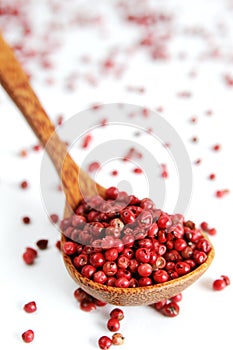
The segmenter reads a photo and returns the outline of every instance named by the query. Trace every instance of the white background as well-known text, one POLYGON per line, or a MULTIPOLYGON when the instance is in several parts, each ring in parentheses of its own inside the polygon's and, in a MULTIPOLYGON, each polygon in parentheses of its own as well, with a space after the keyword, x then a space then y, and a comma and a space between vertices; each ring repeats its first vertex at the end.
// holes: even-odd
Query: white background
MULTIPOLYGON (((123 307, 125 318, 121 324, 121 332, 126 337, 122 349, 148 348, 179 349, 216 348, 225 345, 225 349, 232 349, 232 326, 229 320, 233 312, 232 285, 220 292, 213 292, 211 285, 214 280, 224 274, 232 278, 232 211, 233 207, 232 190, 232 140, 233 86, 227 85, 223 76, 227 74, 233 78, 233 3, 229 0, 184 1, 180 0, 151 1, 150 12, 161 13, 171 16, 169 21, 159 20, 150 27, 157 37, 156 42, 164 45, 169 57, 165 59, 151 59, 150 48, 137 45, 147 29, 125 21, 126 16, 133 11, 146 12, 150 4, 146 1, 123 1, 124 9, 112 1, 73 1, 2 1, 2 6, 9 4, 20 8, 20 17, 0 15, 0 27, 8 41, 13 45, 20 43, 28 50, 35 50, 35 55, 29 57, 18 51, 18 56, 31 76, 31 82, 49 115, 55 124, 59 115, 63 115, 65 120, 96 103, 123 102, 145 106, 153 110, 163 107, 161 114, 175 129, 183 141, 189 154, 193 172, 192 198, 184 216, 199 224, 204 220, 217 229, 217 235, 211 238, 216 251, 214 262, 204 276, 184 292, 179 316, 173 319, 167 318, 148 307, 123 307), (116 55, 117 67, 107 72, 102 69, 103 62, 113 51, 116 55), (215 197, 215 190, 229 189, 230 193, 220 200, 215 197), (27 36, 22 30, 22 22, 29 22, 33 32, 27 36), (128 87, 145 87, 145 93, 130 92, 128 87), (52 63, 51 69, 44 69, 42 63, 44 57, 52 63), (211 148, 216 143, 221 144, 221 150, 215 153, 211 148), (190 92, 192 96, 184 98, 178 96, 183 91, 190 92), (210 181, 208 177, 211 172, 216 173, 216 181, 210 181), (200 165, 194 165, 197 158, 203 159, 200 165), (198 119, 195 124, 189 121, 194 116, 198 119), (190 142, 195 135, 200 142, 190 142), (160 37, 169 34, 168 40, 160 37), (66 87, 70 84, 74 86, 72 90, 66 87)), ((60 347, 91 350, 96 348, 99 336, 111 334, 106 328, 108 315, 113 306, 108 305, 91 313, 82 312, 73 296, 76 286, 67 273, 55 244, 60 237, 57 229, 49 222, 48 215, 52 213, 44 204, 41 195, 40 174, 43 151, 36 153, 31 149, 38 141, 10 99, 1 88, 0 93, 0 110, 1 116, 0 139, 1 168, 0 177, 0 213, 1 217, 0 252, 1 275, 0 284, 0 312, 1 328, 0 347, 6 349, 48 349, 60 347), (33 266, 26 266, 21 258, 26 246, 33 246, 40 238, 48 238, 49 244, 47 251, 39 251, 39 256, 33 266), (36 339, 29 345, 22 343, 21 332, 33 328, 36 339), (33 299, 39 308, 35 314, 26 314, 23 310, 23 305, 33 299), (20 189, 21 180, 28 180, 30 187, 26 190, 20 189), (21 220, 23 216, 29 216, 32 221, 30 225, 24 225, 21 220), (22 149, 28 149, 28 155, 25 159, 18 155, 22 149)), ((112 167, 121 165, 119 175, 130 179, 135 193, 143 197, 140 175, 132 175, 132 168, 115 163, 112 167)), ((54 212, 62 216, 63 196, 57 190, 56 179, 49 190, 54 202, 54 212)), ((172 191, 173 183, 172 161, 165 157, 157 162, 165 162, 171 171, 166 183, 168 201, 163 210, 172 210, 168 198, 176 193, 172 191)), ((111 164, 99 175, 104 184, 117 184, 120 178, 107 176, 111 168, 111 164)), ((77 160, 85 158, 85 153, 77 145, 76 150, 77 160)))

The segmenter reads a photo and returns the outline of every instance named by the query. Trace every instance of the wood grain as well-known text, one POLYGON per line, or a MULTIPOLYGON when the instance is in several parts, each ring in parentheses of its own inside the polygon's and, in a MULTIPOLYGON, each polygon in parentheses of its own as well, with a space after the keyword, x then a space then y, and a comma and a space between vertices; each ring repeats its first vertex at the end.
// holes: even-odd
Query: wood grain
POLYGON ((97 192, 103 195, 105 191, 103 187, 96 183, 85 173, 79 168, 68 153, 66 145, 59 137, 55 130, 55 128, 31 86, 28 78, 15 56, 13 51, 0 34, 0 82, 3 87, 17 106, 38 138, 50 157, 55 167, 63 185, 64 190, 68 204, 74 209, 83 196, 82 193, 90 195, 94 194, 97 192))

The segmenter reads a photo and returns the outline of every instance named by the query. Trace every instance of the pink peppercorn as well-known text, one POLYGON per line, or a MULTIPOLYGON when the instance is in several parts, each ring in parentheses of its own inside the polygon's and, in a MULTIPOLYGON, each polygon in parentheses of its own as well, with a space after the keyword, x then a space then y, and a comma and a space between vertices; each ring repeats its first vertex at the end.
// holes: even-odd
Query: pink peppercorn
POLYGON ((195 160, 194 163, 196 165, 200 165, 202 161, 201 158, 199 158, 195 160))
POLYGON ((41 239, 36 242, 37 247, 41 250, 43 250, 47 249, 48 243, 48 239, 41 239))
POLYGON ((228 276, 224 275, 222 275, 220 279, 217 279, 213 282, 212 286, 213 290, 218 291, 222 291, 220 290, 226 289, 224 288, 230 284, 230 278, 228 276))
POLYGON ((50 220, 53 221, 51 222, 55 224, 56 223, 59 221, 59 216, 56 214, 50 214, 50 220))
POLYGON ((227 286, 230 285, 230 278, 229 277, 225 275, 221 275, 221 277, 225 282, 227 286))
POLYGON ((118 170, 112 170, 111 173, 112 176, 117 176, 118 174, 118 170))
POLYGON ((30 224, 31 223, 31 219, 27 216, 26 216, 22 218, 23 223, 26 224, 30 224))
POLYGON ((214 236, 215 234, 216 236, 217 230, 214 228, 210 228, 212 229, 208 229, 207 233, 210 235, 214 236))
POLYGON ((179 313, 180 309, 178 304, 176 302, 172 301, 167 303, 162 307, 162 309, 161 310, 163 314, 164 315, 168 317, 176 317, 179 313))
POLYGON ((113 318, 117 318, 118 320, 122 320, 124 318, 124 314, 123 310, 122 310, 119 308, 114 308, 110 313, 110 317, 113 318))
POLYGON ((55 245, 58 250, 60 251, 61 249, 61 241, 59 240, 57 241, 56 241, 55 245))
POLYGON ((215 192, 215 196, 218 198, 223 198, 227 193, 228 195, 229 191, 228 189, 224 189, 222 190, 218 190, 215 192))
POLYGON ((178 294, 170 298, 170 300, 176 302, 176 303, 181 301, 183 297, 182 294, 183 293, 178 293, 178 294))
POLYGON ((133 172, 136 174, 141 174, 143 171, 141 168, 137 167, 133 169, 133 172))
POLYGON ((74 254, 76 251, 76 243, 72 242, 65 242, 63 246, 63 250, 65 254, 70 255, 74 254))
POLYGON ((225 283, 224 279, 218 279, 214 281, 212 285, 213 290, 218 291, 219 291, 223 290, 226 286, 226 281, 225 283))
POLYGON ((95 161, 93 162, 91 162, 88 166, 88 172, 94 172, 98 170, 101 166, 99 162, 95 161))
POLYGON ((33 146, 33 150, 36 152, 40 151, 42 147, 40 144, 35 145, 33 146))
POLYGON ((215 180, 216 179, 216 175, 213 173, 212 172, 209 176, 210 181, 211 180, 215 180))
POLYGON ((90 144, 92 140, 92 135, 91 134, 87 134, 84 138, 82 144, 82 148, 87 148, 90 144))
POLYGON ((80 304, 80 308, 82 311, 89 312, 96 310, 96 304, 91 300, 85 299, 81 301, 80 304))
POLYGON ((216 144, 212 146, 212 150, 215 151, 219 151, 221 149, 221 145, 220 144, 216 144))
POLYGON ((23 257, 24 262, 28 265, 32 265, 33 264, 35 259, 37 255, 36 249, 35 251, 33 248, 28 247, 25 252, 24 252, 22 257, 23 257))
POLYGON ((33 341, 34 339, 34 334, 33 330, 30 330, 30 329, 26 331, 22 334, 22 338, 25 343, 29 343, 33 341))
POLYGON ((103 350, 107 350, 111 347, 112 343, 112 341, 109 337, 105 336, 101 336, 103 337, 99 338, 98 342, 99 348, 103 350))
POLYGON ((36 301, 32 301, 24 305, 24 311, 28 313, 32 313, 36 311, 37 310, 37 306, 35 302, 36 301))
POLYGON ((114 333, 112 337, 112 344, 115 345, 122 345, 124 342, 124 338, 122 334, 120 333, 114 333))
POLYGON ((206 232, 209 230, 209 226, 207 222, 202 222, 200 225, 201 229, 206 232))
POLYGON ((23 190, 24 189, 28 188, 28 182, 25 180, 21 182, 20 186, 23 190))
POLYGON ((26 149, 25 151, 24 149, 20 151, 19 155, 22 157, 27 157, 28 153, 26 149))
POLYGON ((117 332, 120 328, 120 323, 118 318, 112 318, 112 317, 108 320, 107 324, 107 328, 112 332, 117 332))

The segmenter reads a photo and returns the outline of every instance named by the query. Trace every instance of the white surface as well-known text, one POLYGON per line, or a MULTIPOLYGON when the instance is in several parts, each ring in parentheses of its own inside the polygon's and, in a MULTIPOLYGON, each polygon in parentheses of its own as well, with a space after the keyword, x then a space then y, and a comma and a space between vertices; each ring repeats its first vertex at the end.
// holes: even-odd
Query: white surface
MULTIPOLYGON (((226 349, 232 349, 232 326, 228 319, 233 313, 232 285, 221 292, 212 292, 211 285, 213 280, 226 273, 232 280, 232 211, 233 207, 232 186, 233 171, 232 162, 232 130, 233 88, 226 85, 223 78, 224 74, 233 74, 232 60, 233 38, 232 1, 152 1, 153 7, 173 16, 170 23, 157 25, 155 30, 168 31, 173 36, 166 45, 171 58, 167 60, 151 60, 146 49, 138 48, 129 53, 141 36, 143 29, 124 22, 115 1, 104 1, 97 5, 92 1, 31 1, 22 5, 22 9, 33 24, 34 31, 30 37, 23 37, 17 20, 7 21, 0 16, 0 26, 10 42, 23 41, 28 48, 47 49, 43 36, 48 34, 51 42, 59 44, 55 52, 50 55, 54 68, 50 70, 42 70, 38 55, 24 61, 25 66, 32 75, 32 84, 54 123, 58 115, 63 114, 66 119, 97 102, 105 103, 118 102, 134 103, 154 109, 164 107, 163 117, 175 128, 185 144, 192 162, 201 157, 203 162, 198 166, 193 165, 193 178, 192 199, 185 216, 198 224, 204 220, 217 229, 217 235, 211 238, 216 250, 216 257, 211 267, 199 281, 184 292, 180 315, 173 319, 164 317, 148 307, 123 307, 126 316, 121 325, 121 331, 126 338, 122 349, 148 348, 179 349, 216 348, 226 344, 226 349), (119 48, 119 62, 126 68, 119 79, 113 73, 105 74, 100 71, 100 62, 106 58, 114 48, 119 48), (103 18, 102 25, 71 25, 73 13, 90 11, 94 14, 101 14, 103 18), (76 71, 78 77, 75 84, 75 91, 70 91, 65 88, 66 79, 76 71), (231 192, 221 200, 214 197, 215 190, 228 188, 231 192), (143 95, 127 91, 129 86, 143 86, 147 90, 143 95), (86 80, 86 74, 94 75, 98 81, 98 86, 91 86, 86 80), (189 90, 193 95, 189 98, 178 98, 177 93, 189 90), (221 143, 222 149, 217 153, 211 150, 212 144, 221 143), (214 48, 219 48, 220 55, 214 58, 209 55, 214 48), (209 181, 207 177, 212 172, 216 173, 216 181, 209 181), (187 27, 196 29, 196 34, 187 35, 187 27), (56 25, 56 29, 50 32, 47 25, 52 22, 56 25), (194 135, 200 140, 196 145, 189 141, 194 135), (196 124, 189 123, 192 116, 197 116, 198 120, 196 124), (81 59, 85 55, 91 56, 88 64, 81 59), (47 85, 46 79, 54 79, 55 84, 47 85), (208 117, 206 111, 212 109, 213 115, 208 117), (51 5, 60 5, 56 12, 51 5), (196 77, 189 77, 192 72, 196 72, 196 77)), ((18 156, 20 149, 29 149, 36 144, 37 140, 11 101, 1 89, 0 96, 1 127, 0 136, 1 171, 0 175, 1 207, 1 229, 0 242, 1 286, 0 311, 1 328, 0 347, 6 349, 36 349, 69 348, 97 349, 97 341, 100 336, 109 334, 106 327, 110 305, 90 313, 82 312, 73 297, 76 285, 67 274, 59 253, 54 246, 60 235, 49 221, 40 193, 40 175, 42 152, 36 153, 31 150, 25 160, 18 156), (49 238, 49 248, 45 251, 39 251, 39 256, 34 266, 26 266, 21 257, 26 246, 34 246, 39 238, 49 238), (27 346, 21 339, 21 333, 30 327, 35 333, 35 341, 27 346), (34 314, 26 314, 22 309, 24 303, 33 300, 37 301, 38 311, 34 314), (29 180, 30 188, 24 191, 18 187, 23 179, 29 180), (29 215, 33 222, 29 225, 21 224, 21 217, 29 215)), ((59 205, 63 194, 56 192, 56 182, 50 192, 54 199, 54 211, 63 214, 59 205)), ((134 175, 134 186, 138 188, 139 175, 134 175)), ((2 1, 13 5, 18 1, 2 1)), ((111 177, 109 182, 118 180, 111 177)))

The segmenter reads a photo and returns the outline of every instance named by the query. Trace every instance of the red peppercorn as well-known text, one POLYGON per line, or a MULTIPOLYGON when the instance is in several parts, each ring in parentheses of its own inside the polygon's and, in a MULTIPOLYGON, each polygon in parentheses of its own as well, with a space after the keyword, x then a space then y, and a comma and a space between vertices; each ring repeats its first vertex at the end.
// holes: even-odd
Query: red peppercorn
POLYGON ((193 259, 195 263, 200 264, 204 263, 207 259, 207 256, 205 252, 196 250, 193 253, 193 259))
POLYGON ((30 250, 27 249, 23 254, 23 258, 24 262, 28 265, 32 265, 34 263, 35 257, 36 257, 34 252, 30 250))
POLYGON ((28 182, 25 180, 21 182, 20 186, 23 190, 24 189, 28 188, 28 182))
POLYGON ((23 309, 28 313, 32 313, 36 311, 37 309, 37 307, 35 301, 32 301, 24 305, 23 309))
POLYGON ((182 294, 183 293, 180 293, 170 298, 171 301, 176 302, 176 303, 181 301, 183 297, 182 294))
POLYGON ((115 283, 115 287, 122 288, 128 288, 130 283, 128 279, 125 277, 121 277, 117 279, 116 279, 115 283))
POLYGON ((112 176, 117 176, 118 174, 118 170, 112 170, 111 173, 112 176))
POLYGON ((98 342, 99 348, 103 350, 107 350, 111 347, 112 343, 112 341, 109 337, 105 336, 101 336, 103 337, 99 338, 98 342))
POLYGON ((153 223, 149 229, 147 233, 148 237, 155 237, 158 231, 158 227, 157 223, 153 223))
POLYGON ((126 209, 122 211, 121 214, 121 218, 125 224, 130 224, 134 223, 136 219, 134 214, 131 210, 127 209, 126 209))
POLYGON ((126 269, 129 266, 130 260, 129 258, 123 255, 122 255, 118 258, 117 262, 117 266, 120 268, 126 269))
POLYGON ((86 312, 90 312, 96 309, 96 304, 91 300, 85 299, 81 301, 80 304, 80 309, 86 312))
POLYGON ((56 214, 51 214, 50 217, 50 221, 51 219, 52 223, 57 223, 59 220, 59 216, 56 214))
POLYGON ((103 254, 98 252, 96 253, 94 253, 90 255, 90 264, 97 268, 98 267, 100 267, 104 265, 105 259, 103 254))
POLYGON ((181 261, 179 262, 177 262, 175 268, 175 269, 179 276, 181 276, 186 274, 191 271, 189 270, 191 269, 189 264, 187 262, 181 261))
POLYGON ((163 215, 162 213, 158 220, 157 225, 158 223, 159 228, 165 229, 170 227, 172 225, 172 221, 169 215, 164 213, 163 215))
POLYGON ((74 296, 76 300, 80 302, 84 300, 85 299, 87 299, 89 295, 83 290, 81 288, 77 288, 74 292, 74 296))
POLYGON ((132 259, 134 255, 134 251, 130 248, 125 248, 122 252, 122 254, 120 255, 125 256, 131 260, 132 259))
POLYGON ((163 306, 161 310, 163 314, 164 315, 170 317, 174 317, 178 315, 180 310, 179 306, 176 302, 172 301, 168 303, 167 303, 163 306))
POLYGON ((33 330, 30 329, 26 331, 22 334, 22 338, 25 343, 29 343, 33 341, 34 339, 34 334, 33 330))
POLYGON ((148 263, 141 263, 138 268, 138 274, 143 277, 148 277, 152 272, 153 271, 152 266, 148 263))
POLYGON ((88 171, 90 172, 94 172, 98 170, 101 166, 99 162, 95 161, 93 162, 91 162, 88 166, 88 171))
POLYGON ((30 252, 34 255, 35 259, 38 255, 37 250, 31 247, 27 247, 26 250, 26 252, 30 252))
POLYGON ((35 152, 37 152, 41 150, 42 146, 40 144, 36 144, 38 145, 35 145, 32 147, 35 152))
POLYGON ((103 284, 107 281, 107 277, 105 273, 101 270, 98 271, 93 274, 93 280, 98 283, 103 284))
POLYGON ((213 173, 212 172, 209 176, 210 181, 211 180, 215 180, 216 179, 216 175, 213 173))
POLYGON ((108 276, 112 276, 116 274, 118 270, 117 265, 115 262, 111 261, 108 261, 104 263, 103 268, 104 273, 108 276))
POLYGON ((212 146, 212 150, 215 151, 219 151, 221 149, 221 145, 220 144, 216 144, 212 146))
POLYGON ((184 239, 180 238, 178 238, 174 240, 174 248, 178 251, 182 251, 185 247, 186 249, 187 243, 184 239))
POLYGON ((122 310, 119 308, 114 308, 110 313, 110 317, 113 318, 117 318, 115 319, 122 320, 124 318, 124 314, 123 310, 122 310))
POLYGON ((158 270, 153 273, 153 278, 156 283, 162 283, 168 281, 169 277, 168 273, 166 271, 161 269, 162 270, 158 270))
POLYGON ((95 272, 96 272, 96 268, 94 266, 90 265, 84 265, 81 270, 81 274, 85 277, 86 277, 90 279, 95 272))
POLYGON ((221 278, 225 281, 226 285, 230 285, 230 278, 229 277, 225 275, 221 275, 221 278))
POLYGON ((87 134, 84 138, 82 144, 82 148, 87 148, 90 144, 92 140, 92 135, 91 134, 87 134))
POLYGON ((114 277, 108 277, 107 282, 106 280, 106 285, 109 286, 115 286, 116 278, 114 277))
POLYGON ((211 250, 211 246, 210 242, 206 239, 204 238, 202 238, 197 242, 196 247, 196 248, 206 253, 207 253, 211 250))
POLYGON ((106 194, 107 199, 111 199, 115 200, 117 197, 119 192, 117 188, 113 186, 107 189, 106 190, 105 194, 106 194))
POLYGON ((207 233, 210 235, 216 235, 217 232, 215 228, 210 228, 212 229, 208 229, 207 233))
POLYGON ((223 197, 230 192, 228 189, 224 189, 222 190, 217 190, 215 193, 216 197, 218 198, 222 198, 223 197))
POLYGON ((137 167, 133 169, 133 171, 135 174, 139 174, 143 173, 143 170, 141 168, 137 167))
POLYGON ((55 245, 58 250, 60 251, 61 249, 61 242, 62 241, 58 240, 55 245))
POLYGON ((77 256, 76 255, 73 261, 73 263, 75 266, 75 267, 79 268, 84 266, 88 264, 89 259, 87 254, 81 254, 77 256))
POLYGON ((39 249, 43 250, 47 249, 48 244, 48 240, 46 239, 41 239, 37 241, 36 244, 39 249))
POLYGON ((71 255, 75 253, 76 251, 76 243, 69 241, 68 241, 64 243, 62 248, 64 253, 68 255, 71 255))
POLYGON ((202 222, 200 225, 201 229, 206 232, 209 230, 209 226, 207 222, 202 222))
POLYGON ((30 224, 31 220, 28 216, 26 216, 22 218, 23 223, 26 224, 30 224))
POLYGON ((139 278, 138 282, 138 286, 141 287, 148 286, 152 285, 152 279, 149 277, 142 277, 140 278, 139 278))
POLYGON ((222 275, 220 279, 215 280, 212 285, 212 288, 217 291, 221 291, 222 290, 227 286, 230 284, 230 280, 228 276, 224 275, 222 275))
POLYGON ((167 300, 165 299, 163 300, 155 303, 151 306, 153 307, 157 310, 160 311, 167 302, 167 300))
POLYGON ((218 279, 214 281, 212 286, 215 291, 219 291, 223 290, 226 286, 226 283, 224 279, 218 279))
POLYGON ((107 324, 107 328, 112 332, 117 332, 120 328, 120 323, 118 318, 114 318, 112 317, 108 320, 107 324))
POLYGON ((135 255, 136 258, 138 262, 147 263, 150 261, 150 256, 151 258, 150 251, 150 250, 146 248, 140 248, 136 250, 135 255))

